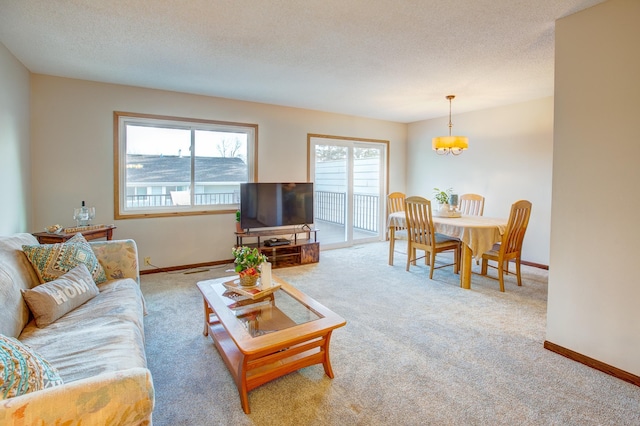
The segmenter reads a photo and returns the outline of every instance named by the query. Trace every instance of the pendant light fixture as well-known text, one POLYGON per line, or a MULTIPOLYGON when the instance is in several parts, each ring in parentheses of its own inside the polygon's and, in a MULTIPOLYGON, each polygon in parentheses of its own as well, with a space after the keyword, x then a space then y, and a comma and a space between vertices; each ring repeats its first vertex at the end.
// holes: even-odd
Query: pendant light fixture
POLYGON ((451 136, 452 121, 451 120, 451 103, 455 96, 456 95, 449 95, 445 98, 449 100, 450 107, 449 112, 449 136, 440 136, 432 138, 432 148, 440 155, 446 155, 450 153, 454 155, 458 155, 468 148, 468 138, 464 136, 451 136))

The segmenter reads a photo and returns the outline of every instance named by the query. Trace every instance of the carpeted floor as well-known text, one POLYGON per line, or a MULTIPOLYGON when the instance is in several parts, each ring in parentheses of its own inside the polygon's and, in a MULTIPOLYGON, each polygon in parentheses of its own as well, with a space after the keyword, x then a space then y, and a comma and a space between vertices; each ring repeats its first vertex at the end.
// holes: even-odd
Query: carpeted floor
POLYGON ((640 425, 640 388, 543 349, 546 321, 547 272, 523 266, 523 287, 517 287, 514 276, 506 277, 506 293, 500 293, 497 281, 473 274, 471 291, 459 288, 459 277, 449 268, 435 270, 433 282, 428 279, 428 269, 422 262, 405 272, 406 255, 398 251, 394 266, 387 265, 388 243, 373 243, 345 249, 322 251, 319 264, 279 269, 273 272, 345 318, 348 324, 332 333, 331 358, 335 379, 326 378, 321 365, 308 367, 266 384, 248 393, 252 414, 243 414, 235 383, 209 337, 203 337, 202 299, 195 285, 198 281, 229 275, 225 267, 197 273, 157 273, 141 277, 149 314, 145 319, 148 365, 153 375, 156 392, 155 425, 531 425, 640 425))

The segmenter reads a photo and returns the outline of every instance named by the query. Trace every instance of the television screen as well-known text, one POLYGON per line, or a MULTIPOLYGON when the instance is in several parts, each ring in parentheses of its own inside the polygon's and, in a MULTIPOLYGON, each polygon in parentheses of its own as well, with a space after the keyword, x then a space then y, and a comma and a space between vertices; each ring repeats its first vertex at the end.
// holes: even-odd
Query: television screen
POLYGON ((240 187, 240 197, 241 227, 245 229, 301 225, 309 225, 313 223, 313 183, 261 183, 243 183, 240 187))

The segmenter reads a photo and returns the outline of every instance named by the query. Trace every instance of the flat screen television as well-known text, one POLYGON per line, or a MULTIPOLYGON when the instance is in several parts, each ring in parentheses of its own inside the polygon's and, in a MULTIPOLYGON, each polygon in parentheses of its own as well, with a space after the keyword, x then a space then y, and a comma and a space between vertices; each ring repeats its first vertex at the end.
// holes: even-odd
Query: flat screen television
POLYGON ((241 183, 240 188, 240 219, 241 227, 246 230, 257 228, 304 225, 311 225, 314 220, 314 200, 313 183, 275 183, 259 182, 257 183, 241 183))

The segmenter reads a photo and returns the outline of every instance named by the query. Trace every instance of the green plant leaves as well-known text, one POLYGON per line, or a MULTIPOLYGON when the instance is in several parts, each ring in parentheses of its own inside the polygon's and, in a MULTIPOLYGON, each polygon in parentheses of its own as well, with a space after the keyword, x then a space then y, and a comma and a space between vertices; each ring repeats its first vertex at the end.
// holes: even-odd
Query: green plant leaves
POLYGON ((449 196, 450 196, 453 190, 450 188, 445 191, 438 188, 434 188, 434 197, 438 202, 440 204, 448 204, 449 200, 449 196))
POLYGON ((267 257, 260 252, 258 248, 252 248, 245 246, 231 248, 235 259, 235 271, 238 272, 246 270, 246 269, 255 268, 262 263, 267 261, 267 257))

